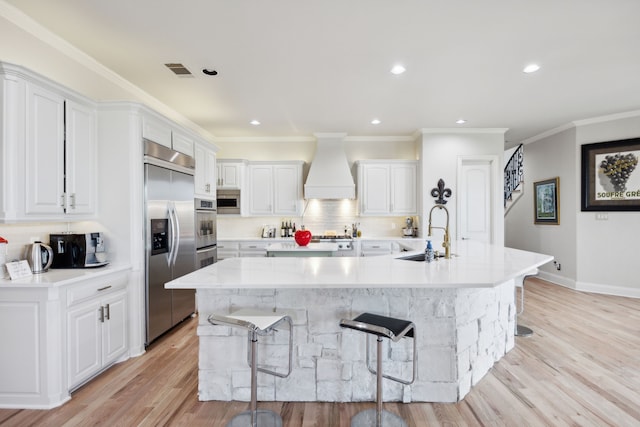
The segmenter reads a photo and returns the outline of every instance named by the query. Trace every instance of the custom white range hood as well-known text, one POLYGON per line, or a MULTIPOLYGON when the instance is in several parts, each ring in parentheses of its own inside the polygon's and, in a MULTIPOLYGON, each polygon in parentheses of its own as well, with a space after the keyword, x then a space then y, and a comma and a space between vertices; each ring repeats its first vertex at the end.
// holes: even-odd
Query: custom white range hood
POLYGON ((316 133, 317 147, 315 155, 312 161, 304 188, 304 199, 355 199, 355 185, 344 149, 344 142, 345 133, 316 133))

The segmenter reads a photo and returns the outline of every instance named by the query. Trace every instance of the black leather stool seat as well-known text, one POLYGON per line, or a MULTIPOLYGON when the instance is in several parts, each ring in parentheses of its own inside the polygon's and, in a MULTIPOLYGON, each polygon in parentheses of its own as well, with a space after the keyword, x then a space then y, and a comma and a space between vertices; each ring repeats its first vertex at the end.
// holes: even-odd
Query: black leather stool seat
POLYGON ((366 340, 366 365, 369 371, 376 375, 376 408, 363 410, 352 417, 351 422, 351 427, 407 427, 406 422, 399 416, 383 409, 382 379, 384 378, 398 382, 405 385, 411 384, 415 381, 417 368, 417 349, 414 322, 368 313, 364 313, 351 320, 342 318, 339 326, 367 333, 366 340), (412 378, 407 380, 382 373, 383 348, 382 343, 384 337, 396 342, 404 337, 413 339, 412 378), (375 370, 370 365, 370 347, 369 342, 371 335, 377 336, 377 357, 375 370))
POLYGON ((414 324, 409 321, 368 313, 364 313, 351 320, 341 320, 340 324, 341 326, 373 334, 378 336, 387 337, 395 342, 404 337, 414 338, 414 324))

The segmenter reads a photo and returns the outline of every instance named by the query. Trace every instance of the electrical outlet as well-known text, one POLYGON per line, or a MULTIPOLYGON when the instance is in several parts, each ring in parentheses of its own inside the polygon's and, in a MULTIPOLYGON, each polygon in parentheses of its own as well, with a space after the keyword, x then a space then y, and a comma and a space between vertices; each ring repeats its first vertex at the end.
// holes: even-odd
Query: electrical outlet
POLYGON ((391 223, 391 229, 394 230, 396 229, 396 225, 395 223, 391 223))
POLYGON ((595 216, 596 220, 608 220, 608 213, 596 213, 595 216))

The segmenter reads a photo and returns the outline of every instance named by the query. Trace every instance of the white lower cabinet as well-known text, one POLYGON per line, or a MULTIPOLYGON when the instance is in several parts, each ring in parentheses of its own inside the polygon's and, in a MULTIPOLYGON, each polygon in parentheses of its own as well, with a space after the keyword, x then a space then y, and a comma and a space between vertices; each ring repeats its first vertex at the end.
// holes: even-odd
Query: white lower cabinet
POLYGON ((70 389, 77 387, 115 361, 127 351, 127 323, 126 319, 127 311, 127 303, 126 290, 122 289, 115 291, 108 290, 103 294, 97 289, 97 296, 87 301, 70 307, 67 314, 68 385, 70 389))
POLYGON ((382 241, 364 240, 360 242, 360 255, 364 257, 369 256, 373 256, 384 255, 399 252, 400 248, 397 242, 385 240, 382 241))
POLYGON ((217 253, 218 261, 229 258, 239 257, 239 243, 234 241, 226 241, 218 240, 217 245, 217 253))
MULTIPOLYGON (((129 269, 118 270, 98 273, 93 278, 82 271, 77 275, 84 278, 71 284, 58 284, 54 281, 40 283, 36 277, 29 283, 0 280, 0 336, 0 408, 48 409, 61 405, 71 398, 70 392, 115 362, 129 356, 127 300, 129 269)), ((50 277, 60 271, 46 272, 50 277)), ((68 279, 68 273, 59 273, 64 276, 68 279)))
POLYGON ((240 242, 239 247, 239 253, 240 257, 266 257, 267 253, 266 249, 269 245, 273 243, 272 241, 247 241, 245 242, 240 242))

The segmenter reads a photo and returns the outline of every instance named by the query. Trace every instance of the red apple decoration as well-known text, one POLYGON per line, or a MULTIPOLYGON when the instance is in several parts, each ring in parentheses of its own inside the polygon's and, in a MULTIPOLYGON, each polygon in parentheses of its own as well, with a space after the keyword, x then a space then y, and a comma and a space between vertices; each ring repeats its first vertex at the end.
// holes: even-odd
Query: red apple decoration
POLYGON ((312 236, 311 232, 308 230, 297 230, 294 235, 295 242, 300 246, 304 246, 308 245, 311 240, 312 236))

